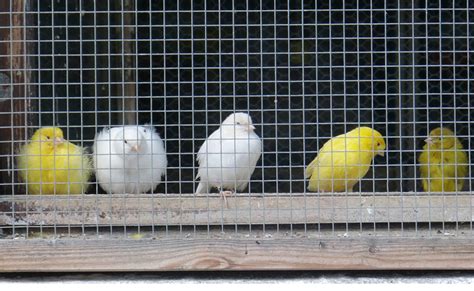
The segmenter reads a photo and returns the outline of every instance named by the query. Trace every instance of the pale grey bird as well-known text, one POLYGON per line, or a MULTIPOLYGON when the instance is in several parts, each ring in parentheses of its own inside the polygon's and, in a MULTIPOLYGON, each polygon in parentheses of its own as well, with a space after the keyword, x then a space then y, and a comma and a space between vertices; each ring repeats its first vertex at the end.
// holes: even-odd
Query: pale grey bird
POLYGON ((261 139, 254 133, 255 128, 249 115, 245 113, 235 113, 227 117, 222 123, 219 129, 213 132, 198 150, 197 159, 199 166, 197 177, 200 181, 195 194, 208 193, 214 187, 219 189, 221 194, 224 198, 235 191, 242 191, 246 188, 255 169, 257 162, 261 155, 261 139))
POLYGON ((130 125, 103 129, 96 137, 93 148, 94 153, 93 157, 96 174, 96 178, 102 188, 109 193, 134 194, 145 193, 155 189, 161 182, 162 176, 166 173, 167 160, 163 142, 159 135, 151 125, 139 126, 130 125))

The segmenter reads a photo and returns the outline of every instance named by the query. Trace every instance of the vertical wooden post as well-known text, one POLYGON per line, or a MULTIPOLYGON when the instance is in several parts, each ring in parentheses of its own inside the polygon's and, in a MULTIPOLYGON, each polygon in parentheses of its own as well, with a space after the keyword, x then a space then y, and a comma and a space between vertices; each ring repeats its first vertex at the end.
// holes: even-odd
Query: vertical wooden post
POLYGON ((31 113, 34 107, 33 101, 31 97, 35 96, 36 88, 32 83, 32 68, 30 57, 34 51, 34 44, 25 41, 33 38, 34 30, 30 28, 34 23, 34 16, 25 14, 26 10, 30 9, 30 0, 18 0, 16 1, 0 1, 0 11, 2 15, 0 19, 0 69, 2 93, 0 104, 0 194, 10 194, 19 192, 21 188, 16 186, 18 181, 15 171, 15 154, 28 137, 28 132, 33 130, 30 125, 34 124, 34 117, 31 113))
POLYGON ((135 30, 133 26, 136 20, 133 12, 136 8, 133 0, 125 0, 121 8, 123 11, 123 19, 120 19, 119 23, 122 23, 123 31, 122 28, 117 28, 116 33, 123 38, 123 42, 118 42, 118 51, 123 52, 124 56, 123 61, 122 59, 124 69, 121 75, 121 81, 123 81, 123 87, 120 85, 116 86, 117 92, 118 92, 117 96, 122 95, 122 98, 117 99, 119 112, 118 117, 118 124, 136 124, 136 103, 137 99, 136 92, 135 56, 134 54, 136 51, 134 39, 135 37, 135 30))
MULTIPOLYGON (((398 61, 400 73, 400 80, 399 93, 401 97, 399 103, 397 104, 398 108, 404 108, 404 113, 398 120, 400 125, 397 133, 400 138, 398 146, 389 150, 402 152, 402 155, 406 153, 415 153, 412 163, 413 166, 405 167, 401 170, 400 167, 388 167, 397 170, 397 175, 392 177, 400 177, 403 181, 409 191, 416 191, 418 183, 416 179, 417 163, 418 154, 416 154, 417 146, 415 137, 419 134, 415 125, 417 124, 416 115, 416 103, 414 83, 415 71, 409 72, 407 67, 401 65, 411 62, 413 65, 410 70, 414 69, 415 59, 409 59, 408 54, 403 54, 398 54, 399 59, 398 61), (410 114, 408 110, 410 107, 410 114), (404 173, 399 173, 401 171, 404 173)), ((416 51, 414 39, 399 38, 399 47, 413 47, 413 50, 416 51)), ((400 13, 400 20, 403 24, 413 22, 411 13, 400 13)), ((411 31, 412 27, 402 25, 398 35, 408 35, 412 33, 414 38, 415 31, 411 31)), ((407 190, 402 188, 397 190, 402 192, 407 190)), ((399 163, 408 163, 402 159, 399 163)), ((411 58, 414 58, 415 54, 411 54, 411 58)))

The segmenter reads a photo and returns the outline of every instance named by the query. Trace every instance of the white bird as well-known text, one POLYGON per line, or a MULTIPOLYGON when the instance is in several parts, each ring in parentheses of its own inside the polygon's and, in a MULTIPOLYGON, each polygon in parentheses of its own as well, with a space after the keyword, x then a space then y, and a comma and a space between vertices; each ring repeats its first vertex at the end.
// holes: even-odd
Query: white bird
POLYGON ((102 188, 108 193, 123 194, 127 193, 134 194, 145 193, 156 188, 161 182, 161 178, 165 174, 167 165, 167 160, 163 142, 159 135, 151 125, 139 126, 129 125, 102 130, 96 137, 93 148, 94 153, 93 157, 97 180, 102 188))
POLYGON ((218 188, 225 201, 225 196, 231 194, 233 190, 242 191, 246 188, 255 169, 257 162, 261 155, 261 139, 254 133, 255 128, 249 115, 245 113, 236 113, 230 115, 224 120, 219 129, 213 132, 201 146, 197 155, 197 160, 199 163, 199 170, 196 178, 200 178, 200 182, 196 190, 196 194, 205 193, 209 193, 212 187, 218 188), (230 191, 222 191, 225 189, 230 191))

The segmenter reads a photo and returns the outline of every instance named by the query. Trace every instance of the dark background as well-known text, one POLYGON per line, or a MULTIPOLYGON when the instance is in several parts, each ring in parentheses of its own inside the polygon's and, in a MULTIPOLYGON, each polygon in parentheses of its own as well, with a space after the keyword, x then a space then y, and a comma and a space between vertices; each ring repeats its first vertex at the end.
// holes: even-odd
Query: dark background
MULTIPOLYGON (((362 125, 372 126, 386 136, 388 156, 375 158, 375 165, 361 184, 361 191, 420 191, 416 160, 428 131, 441 125, 454 129, 467 149, 474 140, 474 128, 470 120, 472 113, 471 72, 473 18, 472 1, 344 1, 289 1, 226 1, 131 1, 123 7, 116 1, 40 1, 32 6, 29 16, 37 19, 35 46, 38 54, 33 56, 39 97, 35 101, 38 126, 57 125, 63 128, 71 141, 91 147, 96 132, 105 126, 123 124, 125 114, 133 114, 140 123, 153 123, 165 141, 169 164, 166 181, 155 191, 169 193, 192 193, 196 186, 194 179, 197 169, 195 154, 204 140, 227 115, 235 111, 248 111, 257 127, 257 134, 263 138, 263 154, 252 177, 250 192, 305 192, 304 168, 329 138, 362 125), (124 110, 124 82, 135 84, 134 110, 124 110), (135 79, 127 80, 123 75, 127 54, 133 57, 135 79), (123 40, 125 17, 132 19, 133 33, 131 38, 123 40), (130 55, 123 49, 126 41, 134 50, 130 55)), ((469 151, 472 177, 473 154, 469 151)), ((100 191, 96 185, 90 192, 100 191)))

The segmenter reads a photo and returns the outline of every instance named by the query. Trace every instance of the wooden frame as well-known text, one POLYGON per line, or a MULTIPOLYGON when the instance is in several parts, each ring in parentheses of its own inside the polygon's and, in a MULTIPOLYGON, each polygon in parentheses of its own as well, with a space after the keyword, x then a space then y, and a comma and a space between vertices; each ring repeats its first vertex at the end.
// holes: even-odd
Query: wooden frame
POLYGON ((16 227, 17 232, 37 233, 0 241, 0 270, 5 272, 58 271, 132 271, 185 270, 313 270, 355 269, 361 270, 378 269, 474 269, 474 239, 472 227, 472 205, 474 197, 469 192, 449 195, 418 193, 334 194, 300 193, 296 194, 239 194, 228 199, 228 208, 217 195, 201 196, 175 194, 36 196, 26 195, 0 196, 0 225, 16 227), (113 227, 138 227, 139 234, 120 230, 112 231, 113 227), (250 231, 236 231, 237 227, 246 228, 250 231), (376 230, 375 224, 386 224, 376 230), (204 226, 218 226, 214 230, 204 226), (147 227, 159 229, 151 232, 147 227), (309 226, 302 230, 298 226, 309 226))
POLYGON ((220 270, 348 270, 427 269, 435 270, 448 269, 474 269, 474 239, 451 239, 445 238, 355 238, 345 239, 341 238, 325 239, 213 239, 129 240, 120 239, 98 240, 75 239, 71 240, 27 240, 21 241, 7 240, 0 241, 0 270, 4 272, 99 271, 125 271, 220 270))
MULTIPOLYGON (((37 116, 29 114, 36 105, 33 96, 37 96, 31 61, 28 56, 34 55, 34 43, 25 40, 35 39, 34 15, 25 16, 25 6, 34 5, 34 1, 19 0, 15 1, 0 1, 0 11, 10 17, 0 17, 0 68, 4 82, 0 107, 0 186, 2 194, 14 194, 0 196, 0 272, 103 271, 224 270, 240 270, 429 269, 474 269, 473 193, 334 193, 238 194, 229 199, 228 208, 217 195, 196 196, 192 194, 31 196, 15 194, 22 193, 10 159, 31 130, 37 116), (128 228, 133 230, 117 230, 113 228, 128 228)), ((124 71, 113 78, 124 82, 113 87, 114 95, 122 97, 117 105, 127 113, 117 117, 125 123, 135 123, 136 60, 132 56, 136 48, 134 42, 126 41, 123 46, 125 57, 124 71)), ((128 14, 124 14, 125 29, 117 28, 116 34, 124 34, 124 39, 134 39, 133 18, 128 14)), ((124 3, 128 11, 133 10, 132 0, 124 3)), ((117 52, 123 44, 117 44, 117 52)))
POLYGON ((26 41, 34 38, 35 32, 33 25, 35 17, 31 15, 25 18, 24 9, 27 1, 30 5, 35 5, 26 0, 19 0, 17 1, 0 1, 0 12, 4 13, 9 12, 9 17, 2 13, 0 19, 0 62, 0 73, 6 75, 11 80, 11 84, 0 84, 3 87, 8 87, 9 96, 3 96, 0 105, 0 192, 4 194, 10 194, 15 193, 19 186, 13 186, 11 182, 18 182, 16 175, 14 173, 13 161, 9 158, 16 154, 19 148, 27 138, 29 129, 28 126, 34 124, 36 116, 30 113, 35 106, 35 100, 29 96, 36 96, 35 76, 32 69, 32 61, 29 56, 34 55, 35 45, 26 41))

